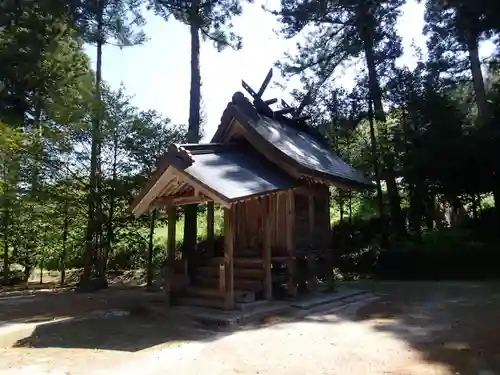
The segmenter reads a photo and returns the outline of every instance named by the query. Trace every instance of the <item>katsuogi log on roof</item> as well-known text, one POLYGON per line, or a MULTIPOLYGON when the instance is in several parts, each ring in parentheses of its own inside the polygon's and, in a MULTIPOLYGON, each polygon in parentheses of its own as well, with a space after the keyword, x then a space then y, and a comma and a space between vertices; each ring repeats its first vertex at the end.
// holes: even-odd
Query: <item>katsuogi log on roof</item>
POLYGON ((245 133, 245 138, 261 153, 267 155, 275 155, 271 159, 278 163, 282 161, 291 165, 298 171, 298 177, 312 177, 350 188, 373 188, 373 183, 343 160, 331 150, 323 136, 318 131, 308 126, 304 121, 281 117, 277 119, 266 113, 260 112, 242 93, 238 92, 233 95, 232 102, 228 104, 219 126, 211 142, 224 142, 235 132, 234 127, 243 127, 241 131, 245 133))

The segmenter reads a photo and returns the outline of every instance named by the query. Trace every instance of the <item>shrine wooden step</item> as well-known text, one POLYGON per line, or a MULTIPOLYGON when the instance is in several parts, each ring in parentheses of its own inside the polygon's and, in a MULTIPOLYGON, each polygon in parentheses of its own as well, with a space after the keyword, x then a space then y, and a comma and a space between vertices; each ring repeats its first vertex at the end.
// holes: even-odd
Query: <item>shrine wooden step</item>
MULTIPOLYGON (((188 297, 195 298, 200 298, 223 299, 224 297, 224 293, 212 288, 202 288, 194 286, 188 286, 186 289, 186 293, 188 297)), ((254 291, 242 290, 235 290, 234 293, 235 301, 245 303, 254 302, 256 299, 256 294, 254 291)))
POLYGON ((217 289, 210 288, 206 288, 191 286, 186 287, 186 292, 188 296, 209 298, 222 299, 224 298, 224 293, 220 291, 217 289))
POLYGON ((225 301, 222 299, 203 298, 189 297, 187 297, 177 298, 176 303, 179 305, 183 305, 196 306, 214 308, 221 309, 225 309, 225 301))
MULTIPOLYGON (((234 282, 234 286, 235 290, 247 291, 260 292, 264 290, 262 281, 245 279, 235 278, 234 282)), ((219 283, 219 279, 215 277, 200 277, 197 281, 200 286, 204 288, 214 288, 218 287, 219 283)))

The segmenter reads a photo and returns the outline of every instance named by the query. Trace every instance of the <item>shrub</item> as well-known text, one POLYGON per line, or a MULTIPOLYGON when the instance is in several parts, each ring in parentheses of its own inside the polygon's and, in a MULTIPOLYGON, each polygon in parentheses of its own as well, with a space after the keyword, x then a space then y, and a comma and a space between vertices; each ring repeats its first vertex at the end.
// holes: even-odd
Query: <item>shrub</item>
POLYGON ((354 220, 350 229, 345 224, 334 226, 334 248, 336 270, 339 277, 351 279, 371 277, 379 279, 424 280, 479 280, 500 278, 500 244, 491 237, 479 231, 468 222, 464 228, 450 228, 444 230, 424 233, 420 241, 411 238, 403 242, 394 244, 389 249, 381 249, 379 235, 373 233, 380 224, 373 220, 363 222, 354 220))

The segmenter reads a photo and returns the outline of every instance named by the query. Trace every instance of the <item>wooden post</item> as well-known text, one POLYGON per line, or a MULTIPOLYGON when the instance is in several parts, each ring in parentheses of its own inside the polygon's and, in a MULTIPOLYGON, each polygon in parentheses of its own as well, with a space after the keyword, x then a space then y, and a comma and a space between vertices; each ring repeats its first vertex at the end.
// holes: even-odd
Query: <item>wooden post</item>
POLYGON ((263 247, 262 251, 264 270, 265 270, 264 285, 264 297, 268 300, 272 299, 272 280, 271 261, 272 257, 271 250, 271 230, 270 211, 269 213, 270 205, 270 198, 271 197, 267 196, 261 199, 261 208, 263 231, 263 247))
POLYGON ((207 247, 208 255, 212 257, 214 256, 214 203, 215 202, 211 201, 207 203, 207 247))
POLYGON ((315 213, 315 208, 314 195, 310 193, 308 196, 309 235, 309 240, 311 248, 307 257, 310 277, 309 284, 311 292, 316 290, 316 253, 317 249, 315 248, 316 244, 314 235, 315 213))
POLYGON ((234 220, 233 215, 234 205, 229 208, 224 208, 224 258, 226 282, 225 285, 225 296, 224 301, 225 309, 234 309, 234 235, 234 220))
POLYGON ((221 293, 225 293, 226 291, 226 279, 225 264, 223 263, 221 264, 219 264, 219 290, 221 293))
POLYGON ((333 260, 333 245, 331 242, 333 238, 330 215, 330 191, 329 187, 326 187, 326 207, 325 220, 327 220, 326 226, 328 229, 328 235, 325 241, 322 241, 323 250, 326 251, 326 257, 328 270, 327 277, 327 285, 329 290, 333 290, 334 288, 333 260))
POLYGON ((168 221, 167 248, 167 259, 165 267, 164 292, 165 291, 167 302, 170 306, 171 300, 171 294, 174 271, 176 235, 176 206, 171 206, 173 207, 168 207, 167 216, 168 221))
POLYGON ((286 194, 286 246, 288 255, 288 259, 289 279, 288 285, 290 293, 294 298, 297 294, 296 278, 295 271, 296 273, 295 235, 295 196, 293 190, 289 190, 286 194))

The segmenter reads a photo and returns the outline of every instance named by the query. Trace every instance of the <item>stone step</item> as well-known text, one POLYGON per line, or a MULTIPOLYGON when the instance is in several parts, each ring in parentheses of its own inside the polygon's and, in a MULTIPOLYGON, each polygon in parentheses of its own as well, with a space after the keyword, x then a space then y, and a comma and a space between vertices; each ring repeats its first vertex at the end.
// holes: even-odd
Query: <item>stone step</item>
POLYGON ((343 289, 335 292, 323 293, 319 293, 299 299, 295 301, 291 302, 291 306, 295 308, 307 310, 319 306, 329 304, 336 302, 345 303, 349 303, 353 301, 353 299, 358 299, 364 296, 364 295, 368 296, 370 292, 363 290, 353 290, 343 289))

